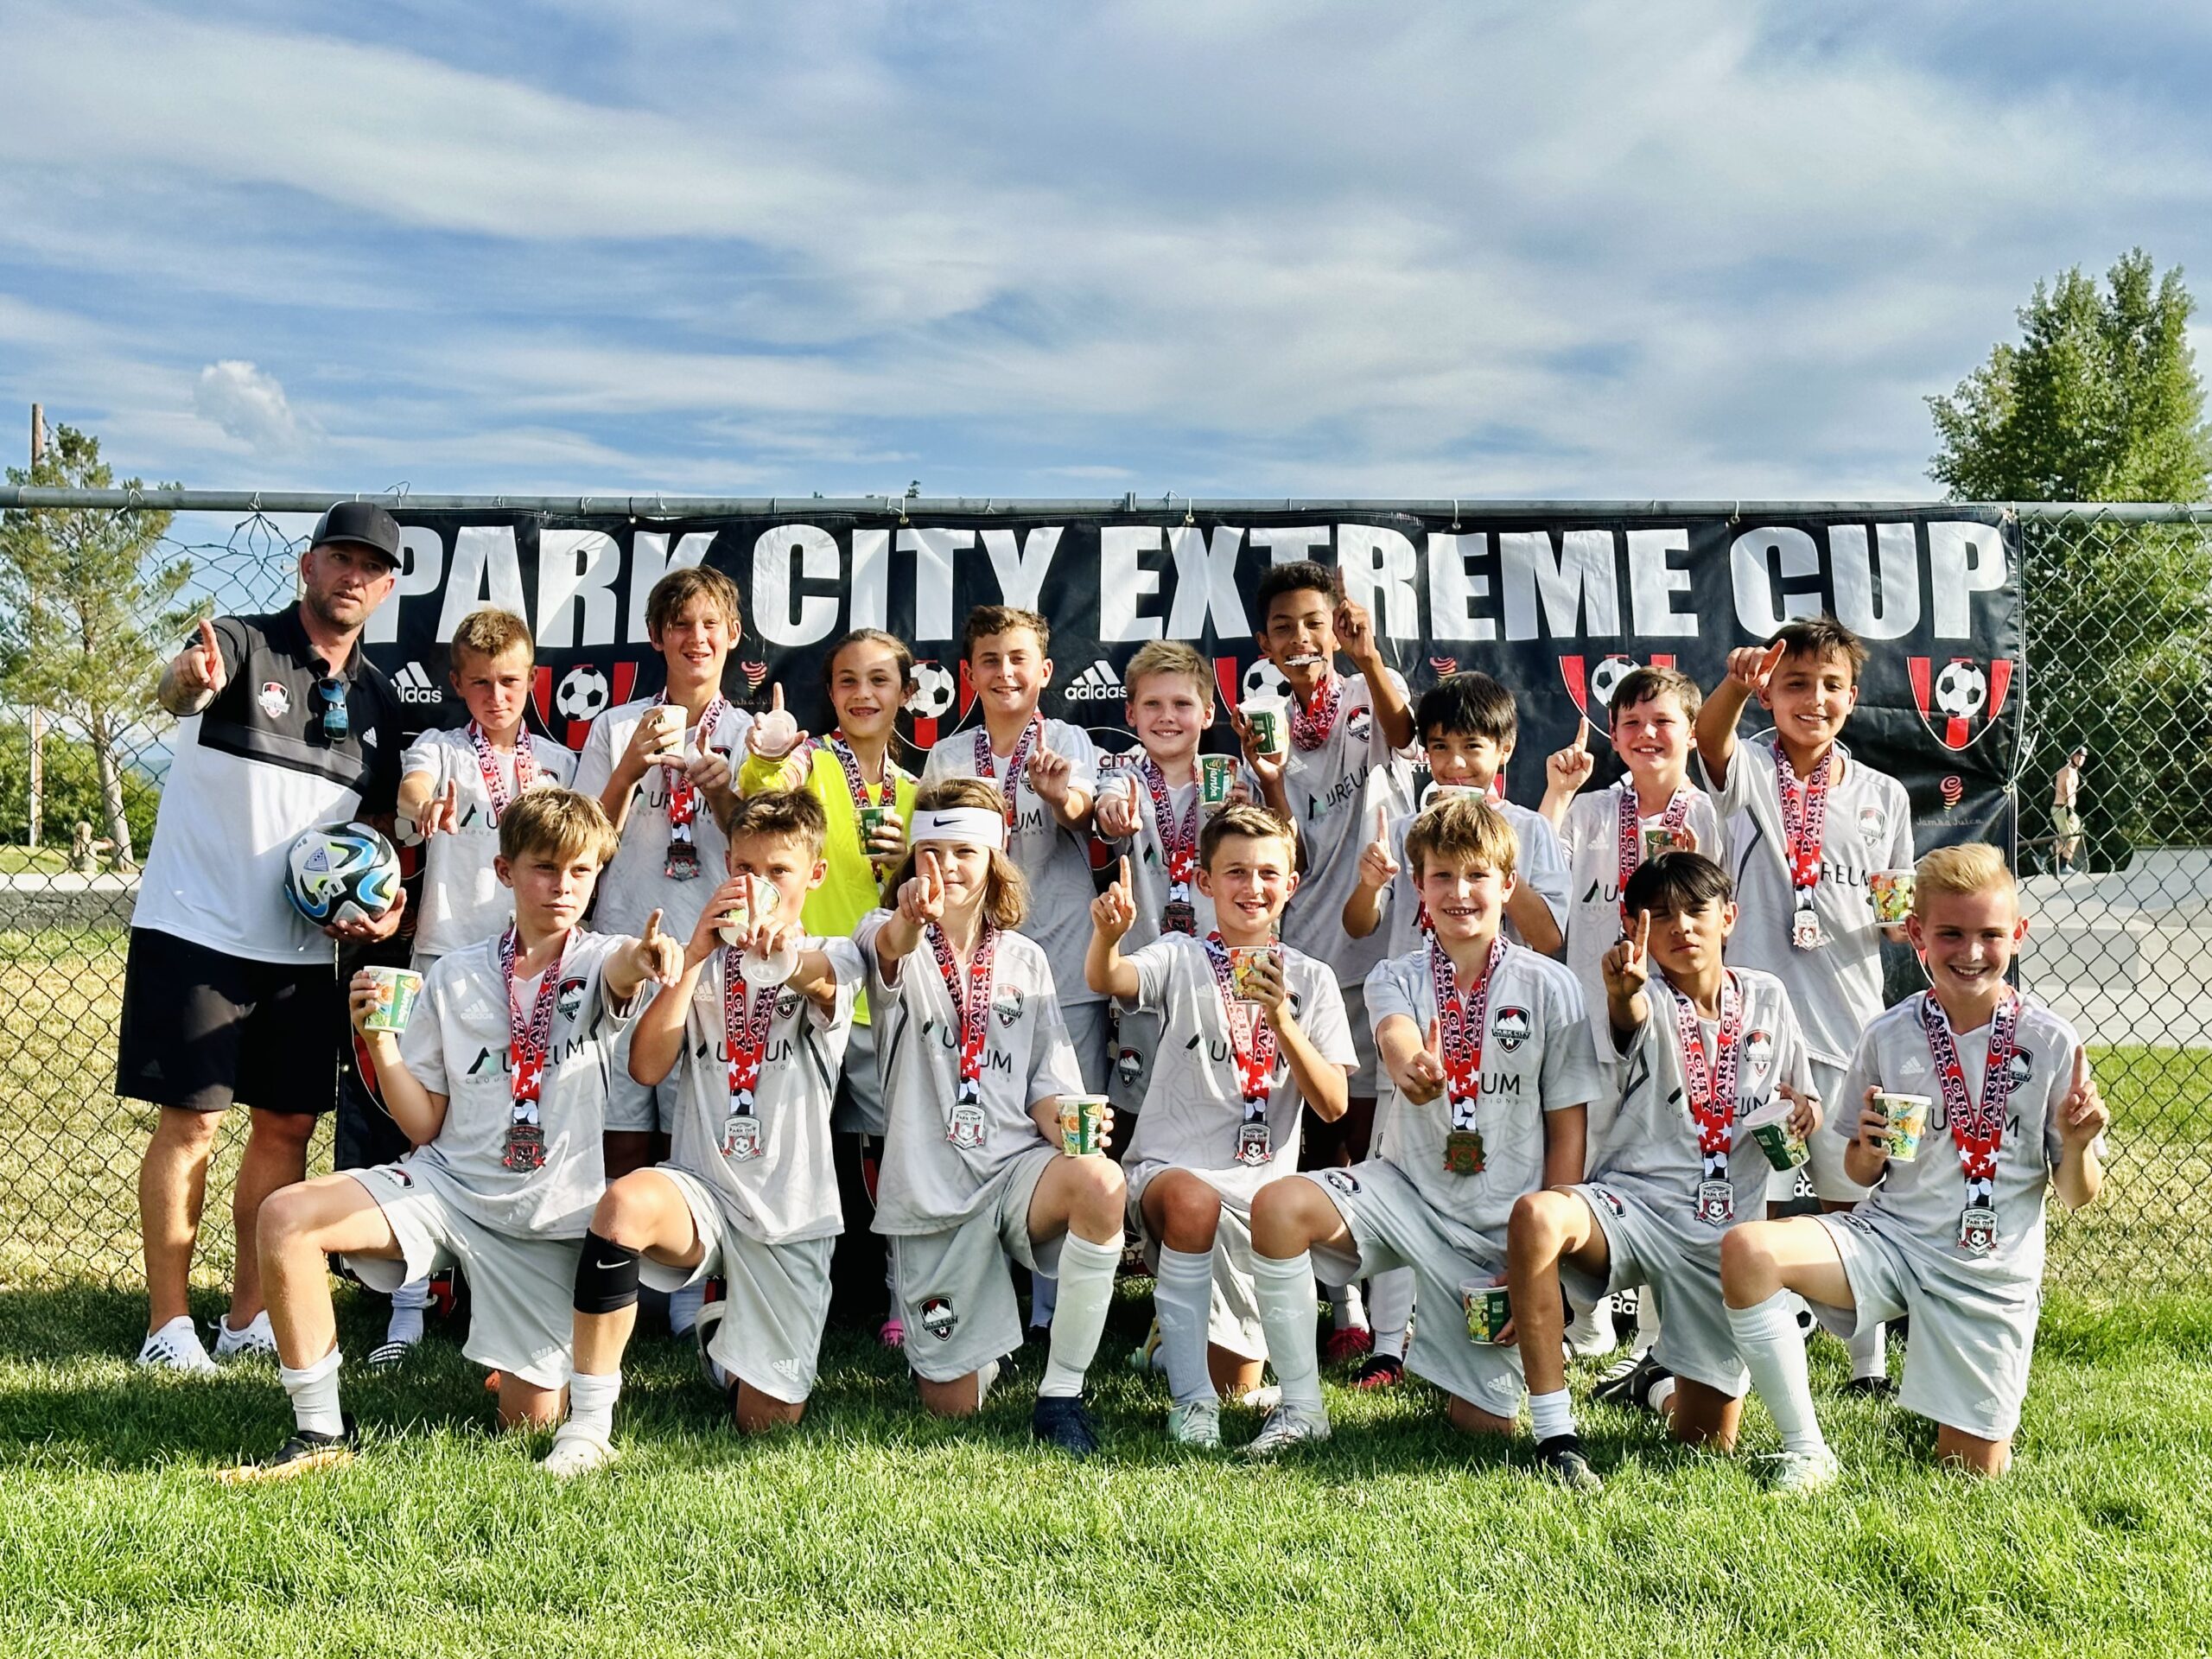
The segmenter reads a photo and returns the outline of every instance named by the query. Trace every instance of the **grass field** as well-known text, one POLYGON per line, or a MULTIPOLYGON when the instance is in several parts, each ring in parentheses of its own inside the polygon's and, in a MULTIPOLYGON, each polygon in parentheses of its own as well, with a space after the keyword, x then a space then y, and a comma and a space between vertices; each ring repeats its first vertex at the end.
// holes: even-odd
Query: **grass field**
MULTIPOLYGON (((1549 1655, 2203 1652, 2212 1630, 2212 1303, 2170 1299, 2105 1308, 2063 1297, 2049 1308, 2014 1475, 1980 1486, 1928 1468, 1926 1426, 1896 1411, 1835 1399, 1841 1351, 1819 1342, 1815 1385, 1847 1477, 1832 1491, 1795 1502, 1764 1492, 1749 1459, 1700 1457, 1669 1448, 1649 1420, 1586 1407, 1583 1423, 1610 1486, 1597 1500, 1575 1500, 1439 1426, 1432 1395, 1416 1384, 1381 1398, 1332 1388, 1337 1439, 1273 1468, 1173 1451, 1163 1443, 1164 1386, 1103 1361, 1093 1382, 1107 1452, 1081 1466, 1031 1448, 1026 1432, 1033 1366, 964 1427, 925 1419, 897 1362, 856 1336, 834 1338, 809 1421, 774 1440, 741 1444, 677 1344, 641 1341, 617 1422, 626 1458, 607 1475, 557 1489, 530 1466, 537 1444, 494 1438, 476 1372, 436 1335, 402 1375, 349 1374, 346 1397, 372 1436, 355 1466, 281 1488, 232 1491, 206 1471, 279 1440, 289 1419, 270 1368, 249 1363, 212 1382, 138 1377, 124 1360, 143 1325, 137 1299, 101 1290, 0 1297, 0 1647, 20 1653, 663 1655, 1481 1653, 1549 1655)), ((371 1304, 340 1299, 344 1345, 357 1357, 379 1334, 371 1304)), ((1144 1316, 1125 1299, 1104 1352, 1117 1363, 1144 1316)), ((1747 1449, 1771 1449, 1772 1428, 1756 1405, 1747 1414, 1747 1449)), ((1232 1440, 1255 1426, 1232 1410, 1232 1440)))

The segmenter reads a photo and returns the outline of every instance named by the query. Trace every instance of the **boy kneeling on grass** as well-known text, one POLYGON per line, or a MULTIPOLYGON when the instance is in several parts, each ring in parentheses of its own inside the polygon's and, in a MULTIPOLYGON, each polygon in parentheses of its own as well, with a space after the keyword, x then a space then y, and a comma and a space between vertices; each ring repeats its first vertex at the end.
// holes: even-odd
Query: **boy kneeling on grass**
MULTIPOLYGON (((336 1333, 326 1256, 336 1253, 370 1287, 385 1292, 448 1267, 467 1273, 474 1300, 466 1356, 499 1372, 502 1426, 551 1424, 558 1417, 570 1362, 568 1304, 585 1234, 605 1180, 601 1147, 609 1050, 647 980, 672 983, 683 964, 681 942, 658 932, 655 911, 641 938, 593 934, 577 925, 616 838, 598 803, 563 788, 540 788, 521 797, 502 815, 496 874, 514 893, 514 922, 501 934, 442 957, 429 972, 404 1034, 363 1030, 387 1108, 416 1148, 397 1164, 346 1172, 283 1189, 264 1205, 259 1255, 284 1387, 294 1406, 296 1430, 270 1459, 221 1473, 238 1483, 282 1478, 351 1460, 355 1425, 340 1408, 336 1333)), ((351 1014, 358 1030, 376 1007, 377 983, 365 972, 351 983, 351 1014)))
POLYGON ((1977 843, 1938 849, 1920 860, 1909 931, 1933 984, 1876 1018, 1859 1039, 1830 1129, 1849 1139, 1843 1163, 1849 1179, 1874 1189, 1858 1211, 1739 1226, 1723 1242, 1722 1284, 1739 1351, 1783 1438, 1777 1484, 1806 1491, 1831 1482, 1840 1467, 1817 1426, 1789 1291, 1869 1323, 1910 1314, 1912 1325, 1899 1402, 1936 1421, 1938 1459, 1978 1475, 2004 1471, 2025 1391, 2040 1301, 2047 1185, 2076 1211, 2098 1196, 2106 1109, 2074 1028, 2048 1008, 2006 984, 2005 975, 2025 928, 2014 879, 1996 848, 1977 843))
POLYGON ((1750 1133, 1753 1119, 1779 1125, 1796 1147, 1819 1125, 1806 1044, 1780 982, 1767 973, 1726 967, 1722 950, 1737 917, 1732 880, 1716 862, 1694 852, 1669 851, 1637 867, 1624 889, 1635 928, 1601 959, 1610 1044, 1618 1056, 1622 1098, 1593 1148, 1586 1181, 1524 1196, 1512 1211, 1507 1254, 1518 1339, 1529 1389, 1540 1396, 1566 1389, 1560 1313, 1561 1278, 1579 1302, 1639 1286, 1663 1315, 1655 1346, 1632 1372, 1624 1397, 1663 1412, 1678 1442, 1732 1446, 1746 1382, 1721 1296, 1721 1243, 1733 1225, 1763 1214, 1771 1165, 1750 1133))

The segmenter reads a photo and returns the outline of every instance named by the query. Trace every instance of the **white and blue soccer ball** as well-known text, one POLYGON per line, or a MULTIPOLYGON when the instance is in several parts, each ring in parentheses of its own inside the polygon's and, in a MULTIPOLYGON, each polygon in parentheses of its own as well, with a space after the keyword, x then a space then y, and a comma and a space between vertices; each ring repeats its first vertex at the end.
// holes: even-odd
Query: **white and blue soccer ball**
POLYGON ((296 836, 287 851, 283 880, 286 896, 302 918, 318 927, 351 921, 372 921, 385 913, 397 900, 402 882, 399 856, 390 841, 371 825, 356 822, 314 827, 296 836))

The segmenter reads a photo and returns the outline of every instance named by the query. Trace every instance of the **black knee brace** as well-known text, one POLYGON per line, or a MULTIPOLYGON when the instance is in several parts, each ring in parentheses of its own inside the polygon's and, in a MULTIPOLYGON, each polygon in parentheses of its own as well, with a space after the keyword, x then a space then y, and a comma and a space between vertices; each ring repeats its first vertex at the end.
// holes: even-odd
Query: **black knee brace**
POLYGON ((639 1262, 637 1251, 608 1241, 595 1232, 587 1233, 576 1274, 574 1303, 576 1312, 591 1315, 612 1313, 637 1304, 639 1295, 639 1262))

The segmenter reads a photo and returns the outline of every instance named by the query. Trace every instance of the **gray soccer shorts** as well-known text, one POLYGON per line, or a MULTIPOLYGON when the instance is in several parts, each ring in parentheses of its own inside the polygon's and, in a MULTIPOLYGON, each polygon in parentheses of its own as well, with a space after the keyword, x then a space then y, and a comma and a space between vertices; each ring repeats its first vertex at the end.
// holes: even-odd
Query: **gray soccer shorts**
POLYGON ((1015 1155, 980 1193, 968 1220, 944 1232, 889 1236, 894 1295, 906 1331, 905 1352, 911 1369, 925 1382, 950 1382, 972 1374, 985 1364, 1019 1350, 1023 1336, 1020 1312, 1007 1258, 1035 1272, 1056 1273, 1061 1240, 1037 1247, 1029 1237, 1028 1212, 1038 1183, 1060 1152, 1043 1145, 1015 1155))
POLYGON ((1732 1399, 1741 1397, 1748 1384, 1723 1303, 1717 1254, 1707 1261, 1689 1252, 1678 1235, 1664 1226, 1640 1198, 1611 1188, 1600 1179, 1570 1188, 1592 1210, 1605 1237, 1610 1261, 1605 1281, 1564 1261, 1560 1265, 1563 1287, 1578 1307, 1632 1287, 1648 1287, 1662 1323, 1654 1351, 1659 1362, 1680 1378, 1703 1385, 1732 1399))
MULTIPOLYGON (((1232 1171, 1185 1170, 1214 1189, 1222 1203, 1213 1250, 1208 1342, 1246 1359, 1266 1359, 1268 1350, 1253 1279, 1249 1192, 1243 1190, 1253 1172, 1240 1167, 1232 1171)), ((1123 1166, 1128 1186, 1127 1224, 1148 1267, 1156 1273, 1160 1246, 1146 1227, 1141 1203, 1146 1188, 1164 1172, 1182 1166, 1154 1162, 1123 1166)))

